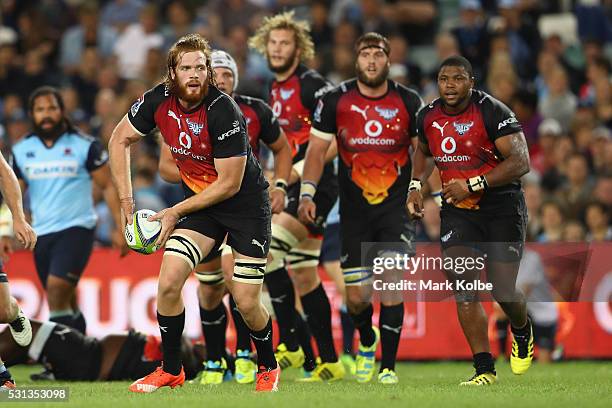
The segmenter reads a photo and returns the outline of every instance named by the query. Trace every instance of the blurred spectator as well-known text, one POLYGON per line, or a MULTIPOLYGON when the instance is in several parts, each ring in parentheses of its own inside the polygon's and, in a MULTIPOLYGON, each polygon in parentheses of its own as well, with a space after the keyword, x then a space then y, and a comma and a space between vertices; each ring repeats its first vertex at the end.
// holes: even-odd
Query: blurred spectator
POLYGON ((165 74, 166 70, 165 65, 165 54, 162 50, 153 48, 148 50, 145 61, 144 68, 144 72, 142 76, 146 83, 148 87, 152 87, 156 84, 160 82, 165 74))
POLYGON ((113 27, 119 32, 121 32, 129 25, 138 21, 139 15, 144 5, 144 0, 111 0, 106 3, 106 5, 102 8, 100 20, 102 24, 113 27))
POLYGON ((173 0, 166 8, 165 13, 167 20, 167 24, 162 28, 161 32, 164 38, 164 50, 168 50, 174 42, 184 35, 196 31, 192 10, 188 7, 185 1, 179 0, 173 0))
POLYGON ((564 132, 568 131, 573 117, 577 107, 577 97, 573 95, 569 89, 568 79, 565 71, 559 64, 552 69, 546 83, 549 92, 540 99, 539 108, 540 114, 545 118, 552 118, 557 120, 560 124, 564 132))
POLYGON ((534 180, 528 182, 524 182, 523 187, 528 215, 527 232, 527 241, 534 241, 542 233, 542 225, 540 209, 542 202, 542 191, 538 181, 534 180))
POLYGON ((475 72, 476 78, 482 78, 486 64, 486 51, 488 47, 487 33, 485 23, 486 22, 481 5, 480 0, 460 0, 460 24, 450 32, 456 37, 462 55, 470 61, 475 72))
POLYGON ((491 94, 493 96, 508 105, 510 105, 512 98, 516 91, 518 84, 518 78, 513 68, 510 56, 507 52, 499 51, 493 54, 489 62, 488 73, 486 82, 487 88, 491 94))
POLYGON ((315 45, 315 49, 320 50, 331 45, 331 40, 333 37, 333 30, 328 21, 329 15, 328 2, 319 0, 313 1, 310 8, 311 30, 311 35, 315 45))
POLYGON ((334 85, 338 85, 341 82, 355 76, 354 53, 351 49, 341 46, 335 46, 332 51, 333 65, 331 72, 328 73, 327 77, 334 85))
POLYGON ((604 174, 612 171, 612 159, 609 152, 612 145, 612 132, 607 128, 603 127, 599 127, 593 130, 593 135, 590 152, 591 154, 593 167, 596 174, 604 174))
POLYGON ((534 78, 535 70, 534 60, 540 48, 540 38, 539 33, 535 24, 528 16, 522 15, 519 7, 518 0, 499 0, 498 5, 499 13, 502 20, 501 26, 499 30, 507 36, 510 54, 515 67, 519 76, 524 79, 534 78))
POLYGON ((79 24, 67 30, 63 35, 61 41, 60 54, 60 63, 66 73, 71 73, 77 70, 84 50, 87 46, 93 46, 97 47, 100 56, 104 58, 109 57, 112 53, 113 47, 116 40, 117 34, 114 29, 99 23, 99 18, 98 10, 94 3, 84 3, 79 10, 79 24))
POLYGON ((438 3, 436 0, 387 0, 388 6, 384 8, 384 14, 386 19, 396 24, 409 43, 415 45, 430 44, 435 34, 437 26, 436 22, 438 3))
POLYGON ((587 205, 585 212, 585 222, 587 226, 588 234, 587 232, 586 240, 590 242, 607 241, 612 240, 612 226, 610 226, 610 216, 609 209, 607 209, 603 203, 595 201, 587 205))
POLYGON ((25 54, 31 52, 35 52, 47 62, 51 62, 51 58, 56 51, 56 42, 58 38, 57 34, 52 28, 44 19, 44 17, 37 8, 31 7, 19 15, 17 24, 18 26, 19 37, 17 43, 20 54, 25 54))
POLYGON ((542 225, 542 232, 537 239, 538 242, 557 242, 562 240, 562 238, 564 227, 564 213, 561 206, 557 200, 548 200, 543 203, 540 210, 542 225))
POLYGON ((608 210, 612 210, 612 172, 604 174, 599 177, 596 183, 593 191, 593 195, 595 199, 607 206, 608 210))
POLYGON ((550 168, 554 166, 554 148, 556 140, 560 139, 563 133, 559 122, 554 119, 547 119, 542 121, 538 127, 538 143, 536 148, 530 150, 530 159, 531 168, 537 171, 541 175, 546 173, 550 168))
POLYGON ((211 11, 219 17, 222 23, 222 33, 225 37, 229 32, 231 28, 238 26, 248 27, 251 18, 260 12, 260 8, 252 2, 245 0, 222 0, 217 2, 216 7, 212 7, 211 11))
POLYGON ((566 223, 563 232, 563 241, 568 242, 585 242, 586 232, 583 224, 576 220, 571 220, 566 223))
POLYGON ((557 196, 567 210, 566 213, 568 217, 573 219, 578 217, 582 209, 591 198, 593 186, 591 181, 588 177, 588 164, 586 158, 581 153, 573 153, 569 158, 567 162, 567 167, 565 175, 566 181, 562 187, 557 192, 557 196))
POLYGON ((118 38, 114 48, 114 52, 117 57, 119 76, 123 79, 129 79, 140 78, 143 73, 148 51, 153 48, 159 49, 163 46, 164 38, 158 31, 158 25, 157 16, 158 10, 155 5, 149 5, 142 8, 139 17, 139 23, 129 25, 125 30, 118 38))
MULTIPOLYGON (((420 67, 409 59, 409 45, 405 38, 398 34, 393 34, 388 38, 391 50, 389 59, 391 64, 391 71, 393 71, 393 65, 402 66, 405 68, 405 73, 406 81, 404 85, 412 87, 417 90, 420 90, 422 85, 422 72, 420 67)), ((393 72, 389 72, 392 79, 396 79, 393 72)), ((400 74, 397 70, 396 76, 400 74)), ((398 71, 400 68, 396 68, 398 71)))
POLYGON ((571 62, 570 58, 565 54, 568 52, 567 48, 559 34, 553 34, 544 39, 543 50, 553 55, 558 63, 560 64, 567 73, 571 91, 577 94, 584 80, 584 76, 580 68, 580 67, 575 66, 576 64, 571 62))
POLYGON ((97 52, 97 48, 93 47, 88 47, 84 49, 78 69, 74 74, 70 76, 70 83, 76 90, 80 97, 81 105, 88 115, 92 115, 94 108, 94 101, 99 88, 97 84, 97 71, 100 66, 101 62, 97 52))
POLYGON ((580 38, 595 38, 603 42, 612 41, 612 24, 606 14, 606 10, 602 5, 600 0, 578 0, 574 12, 578 22, 578 31, 580 38))
POLYGON ((362 32, 376 32, 385 36, 389 36, 395 29, 395 25, 383 15, 384 9, 384 0, 360 0, 360 24, 362 32))
POLYGON ((553 148, 552 158, 553 166, 548 169, 542 176, 542 187, 548 192, 552 193, 560 188, 564 182, 564 175, 567 174, 567 163, 570 156, 574 151, 574 147, 572 139, 565 135, 563 135, 556 139, 553 148))
POLYGON ((530 153, 535 153, 534 150, 538 148, 538 129, 543 120, 537 109, 538 101, 537 94, 530 89, 519 89, 514 95, 511 103, 512 109, 521 125, 530 149, 530 153))

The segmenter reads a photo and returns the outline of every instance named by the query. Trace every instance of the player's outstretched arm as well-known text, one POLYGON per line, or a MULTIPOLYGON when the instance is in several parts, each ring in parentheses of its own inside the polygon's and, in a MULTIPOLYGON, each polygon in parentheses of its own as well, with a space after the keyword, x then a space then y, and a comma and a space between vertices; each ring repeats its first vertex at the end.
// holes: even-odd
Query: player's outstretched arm
POLYGON ((13 220, 13 229, 15 236, 22 245, 27 249, 33 249, 36 243, 37 238, 35 233, 31 227, 26 221, 22 203, 22 197, 20 185, 14 172, 0 153, 0 188, 5 201, 11 212, 13 220))
POLYGON ((177 184, 181 182, 181 178, 179 170, 173 157, 172 156, 169 146, 161 139, 160 146, 160 156, 158 165, 159 171, 161 178, 167 182, 177 184))
POLYGON ((114 129, 108 145, 110 165, 112 180, 119 196, 122 214, 121 227, 124 228, 126 223, 131 224, 134 210, 134 204, 131 181, 130 168, 130 146, 141 139, 141 135, 132 127, 126 115, 114 129))
POLYGON ((529 172, 530 166, 530 161, 528 147, 523 132, 517 132, 504 136, 500 137, 495 140, 495 145, 498 151, 503 155, 504 159, 501 163, 485 175, 486 180, 488 187, 502 186, 519 179, 525 174, 529 172))
POLYGON ((284 133, 281 128, 280 135, 277 140, 267 146, 272 150, 274 159, 274 181, 273 186, 270 191, 270 197, 272 213, 277 214, 283 211, 285 207, 285 199, 287 194, 286 190, 292 169, 292 164, 291 149, 284 133))
POLYGON ((118 194, 116 189, 112 182, 109 165, 106 164, 91 172, 91 176, 94 183, 102 189, 104 198, 107 204, 113 218, 115 226, 111 234, 112 244, 114 248, 119 250, 122 257, 128 254, 129 248, 123 234, 121 211, 121 207, 118 194))
POLYGON ((313 223, 316 215, 316 206, 313 199, 316 192, 316 188, 324 169, 326 154, 333 139, 322 138, 311 132, 311 135, 306 153, 300 193, 300 203, 298 209, 298 216, 303 223, 313 223))

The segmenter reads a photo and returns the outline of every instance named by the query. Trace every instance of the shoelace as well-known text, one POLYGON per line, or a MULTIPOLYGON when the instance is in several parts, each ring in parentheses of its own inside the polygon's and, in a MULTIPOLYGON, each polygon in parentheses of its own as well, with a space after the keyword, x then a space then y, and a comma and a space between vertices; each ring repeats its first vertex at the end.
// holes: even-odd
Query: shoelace
POLYGON ((24 316, 20 316, 13 321, 8 324, 12 327, 12 329, 15 331, 20 332, 24 330, 25 326, 24 324, 25 318, 24 316))

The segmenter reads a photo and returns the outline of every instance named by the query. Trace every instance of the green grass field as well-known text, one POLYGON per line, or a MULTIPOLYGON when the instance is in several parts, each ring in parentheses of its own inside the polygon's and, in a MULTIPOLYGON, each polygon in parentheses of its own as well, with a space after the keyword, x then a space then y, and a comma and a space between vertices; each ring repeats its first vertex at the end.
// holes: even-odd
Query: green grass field
MULTIPOLYGON (((254 385, 240 386, 233 382, 214 387, 186 384, 181 388, 173 390, 165 388, 151 395, 132 394, 127 391, 128 382, 100 383, 47 383, 48 386, 68 386, 70 390, 69 402, 41 403, 20 403, 15 406, 57 407, 62 406, 93 408, 152 407, 178 408, 199 407, 255 408, 260 407, 275 408, 338 407, 403 407, 438 407, 442 406, 487 408, 543 406, 550 407, 612 407, 612 362, 571 362, 545 366, 534 365, 526 376, 512 376, 508 363, 497 366, 499 382, 493 386, 474 388, 459 387, 458 383, 471 375, 471 368, 468 362, 451 363, 405 363, 398 365, 399 385, 394 387, 386 387, 373 382, 369 384, 358 384, 351 379, 331 384, 301 384, 293 381, 298 371, 288 372, 282 377, 279 392, 274 394, 254 394, 254 385)), ((19 386, 23 387, 44 385, 29 382, 29 374, 40 368, 21 366, 10 369, 19 386)))

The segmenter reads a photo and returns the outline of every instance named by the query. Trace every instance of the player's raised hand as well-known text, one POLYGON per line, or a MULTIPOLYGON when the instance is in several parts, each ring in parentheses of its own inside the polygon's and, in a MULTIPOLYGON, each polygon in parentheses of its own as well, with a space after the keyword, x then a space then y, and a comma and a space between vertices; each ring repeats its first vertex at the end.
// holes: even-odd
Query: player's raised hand
POLYGON ((269 193, 270 195, 271 209, 273 214, 278 214, 282 212, 285 208, 286 196, 286 192, 279 188, 272 188, 269 193))
POLYGON ((30 225, 24 219, 20 218, 13 218, 13 229, 15 237, 24 247, 26 249, 30 250, 34 249, 37 239, 36 234, 30 225))
POLYGON ((407 196, 406 207, 409 217, 413 219, 419 219, 423 217, 424 213, 423 198, 421 192, 417 190, 411 190, 407 196))
POLYGON ((470 192, 468 188, 467 181, 462 179, 453 179, 443 186, 442 194, 445 201, 450 204, 455 205, 459 203, 470 196, 470 192))
POLYGON ((161 229, 160 234, 158 238, 154 244, 159 248, 163 247, 173 231, 177 222, 178 222, 179 216, 174 208, 166 208, 148 218, 148 221, 161 221, 161 229))
POLYGON ((303 197, 300 201, 298 209, 298 216, 301 222, 305 224, 311 224, 315 222, 316 212, 316 205, 312 199, 308 197, 303 197))

